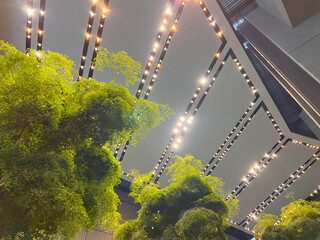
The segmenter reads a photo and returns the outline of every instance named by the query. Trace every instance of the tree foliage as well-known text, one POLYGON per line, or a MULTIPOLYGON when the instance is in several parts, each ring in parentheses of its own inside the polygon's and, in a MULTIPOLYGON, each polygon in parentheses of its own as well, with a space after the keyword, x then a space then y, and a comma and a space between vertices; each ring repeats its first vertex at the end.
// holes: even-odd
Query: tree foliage
POLYGON ((223 199, 227 194, 222 189, 223 183, 221 179, 211 176, 201 177, 201 171, 203 168, 201 161, 196 159, 192 156, 186 154, 185 158, 177 156, 174 163, 168 167, 168 174, 170 177, 168 186, 161 188, 158 183, 150 182, 151 173, 147 174, 140 174, 136 171, 131 172, 135 177, 131 185, 131 191, 130 195, 141 205, 137 219, 127 221, 118 228, 114 234, 114 239, 121 240, 155 239, 168 240, 198 239, 202 240, 209 239, 227 239, 224 233, 224 231, 228 224, 226 220, 237 211, 237 200, 232 200, 230 205, 223 199))
MULTIPOLYGON (((114 229, 120 216, 116 211, 119 200, 113 189, 119 182, 121 170, 109 147, 120 139, 128 139, 132 131, 135 136, 144 134, 170 116, 172 113, 168 106, 137 99, 124 87, 113 82, 107 83, 100 83, 92 79, 82 79, 78 82, 74 82, 73 62, 61 54, 48 51, 41 53, 40 60, 36 55, 35 51, 31 51, 31 56, 21 53, 11 45, 0 41, 0 201, 0 238, 43 239, 69 239, 75 236, 83 226, 92 227, 98 224, 105 229, 114 229)), ((137 71, 128 69, 126 73, 128 77, 136 77, 137 71)), ((124 67, 127 62, 121 62, 124 67)))
POLYGON ((263 214, 259 217, 258 222, 254 229, 255 231, 255 238, 263 240, 305 240, 309 239, 320 240, 320 202, 302 200, 298 200, 289 204, 281 209, 281 213, 280 217, 274 215, 268 214, 263 214))

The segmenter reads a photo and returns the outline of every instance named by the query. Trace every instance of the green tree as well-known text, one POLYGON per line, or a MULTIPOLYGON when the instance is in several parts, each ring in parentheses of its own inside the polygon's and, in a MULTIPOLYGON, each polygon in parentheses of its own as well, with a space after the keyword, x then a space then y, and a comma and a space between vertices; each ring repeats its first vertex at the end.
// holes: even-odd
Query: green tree
POLYGON ((307 240, 311 239, 318 240, 320 239, 320 202, 302 200, 298 200, 289 204, 281 209, 281 213, 280 217, 274 215, 268 214, 263 214, 259 217, 258 222, 254 229, 255 231, 255 238, 263 240, 307 240))
POLYGON ((161 188, 158 183, 150 182, 151 173, 141 175, 136 171, 131 172, 135 177, 130 187, 131 189, 130 195, 141 205, 137 219, 127 221, 118 228, 114 234, 114 239, 119 240, 157 239, 162 240, 191 240, 198 239, 202 240, 209 239, 227 239, 224 233, 225 228, 228 226, 227 219, 231 217, 237 212, 238 208, 237 200, 233 200, 228 204, 224 199, 229 193, 222 191, 223 181, 216 177, 208 176, 202 177, 201 174, 203 167, 200 160, 196 159, 192 156, 186 154, 185 158, 177 156, 174 163, 168 167, 168 174, 170 177, 168 186, 161 188))
MULTIPOLYGON (((84 78, 77 82, 73 81, 75 74, 72 61, 60 54, 48 51, 42 52, 39 58, 34 50, 29 57, 11 45, 0 41, 0 205, 0 238, 10 239, 14 238, 27 239, 69 239, 76 236, 83 226, 90 227, 99 225, 105 229, 114 229, 120 216, 116 211, 119 200, 114 191, 114 186, 118 184, 121 173, 120 166, 110 150, 110 146, 114 145, 116 141, 128 139, 132 131, 135 136, 144 134, 170 116, 172 113, 168 106, 142 100, 137 100, 126 88, 111 81, 107 84, 84 78)), ((126 75, 135 78, 138 73, 137 68, 130 72, 132 62, 128 62, 126 75)), ((120 61, 122 68, 127 64, 120 58, 112 61, 120 61)))

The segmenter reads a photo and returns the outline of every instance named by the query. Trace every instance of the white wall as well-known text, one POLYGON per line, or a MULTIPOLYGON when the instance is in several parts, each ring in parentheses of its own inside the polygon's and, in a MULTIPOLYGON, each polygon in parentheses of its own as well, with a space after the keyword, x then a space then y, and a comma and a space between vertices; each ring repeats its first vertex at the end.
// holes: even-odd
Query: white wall
POLYGON ((292 28, 284 23, 264 9, 259 7, 247 15, 246 18, 278 46, 286 52, 301 66, 308 72, 320 81, 320 35, 320 11, 299 25, 294 28, 292 28))

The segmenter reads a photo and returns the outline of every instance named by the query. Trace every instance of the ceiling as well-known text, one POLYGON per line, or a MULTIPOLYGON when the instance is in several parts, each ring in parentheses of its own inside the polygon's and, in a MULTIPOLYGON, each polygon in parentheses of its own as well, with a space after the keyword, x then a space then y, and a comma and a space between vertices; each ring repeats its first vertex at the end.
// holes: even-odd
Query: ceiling
MULTIPOLYGON (((122 163, 124 173, 137 168, 143 173, 153 171, 187 106, 200 85, 200 81, 205 75, 213 59, 217 60, 207 81, 201 89, 187 114, 187 118, 195 113, 192 123, 183 135, 182 142, 173 154, 183 155, 190 154, 203 161, 206 166, 222 144, 222 149, 207 168, 206 174, 217 164, 211 174, 222 178, 225 182, 225 190, 233 190, 242 182, 235 194, 245 186, 238 196, 240 208, 239 214, 233 220, 242 226, 248 214, 269 196, 280 185, 292 174, 294 179, 298 175, 294 172, 310 158, 312 158, 303 168, 307 167, 314 159, 319 158, 319 154, 313 146, 320 146, 319 141, 292 133, 286 125, 232 29, 216 1, 203 1, 202 4, 193 0, 187 0, 183 10, 148 100, 169 104, 176 114, 172 118, 151 131, 145 140, 140 140, 136 147, 129 146, 122 163), (258 168, 254 169, 256 176, 251 180, 253 173, 243 182, 243 178, 262 158, 264 162, 269 161, 258 174, 258 168), (209 11, 216 22, 215 29, 208 18, 209 11), (224 47, 218 59, 216 54, 223 45, 224 47), (222 31, 221 38, 216 34, 219 27, 222 31), (204 101, 197 107, 200 98, 205 95, 204 101), (216 73, 217 76, 213 84, 209 82, 216 73), (298 139, 298 143, 293 143, 290 139, 298 139), (264 155, 270 151, 270 157, 264 155), (254 106, 249 104, 255 100, 254 106), (238 66, 243 66, 240 72, 238 66), (233 129, 234 133, 228 137, 233 129)), ((163 0, 110 0, 109 9, 103 31, 101 45, 114 52, 124 50, 131 56, 142 63, 143 70, 154 44, 167 3, 163 0)), ((78 70, 80 61, 91 2, 87 0, 47 0, 44 24, 43 50, 56 51, 69 56, 75 63, 78 70)), ((22 52, 25 48, 25 38, 26 14, 23 8, 27 0, 1 0, 0 5, 0 39, 11 42, 22 52)), ((287 192, 293 192, 294 199, 305 198, 320 184, 320 163, 315 161, 309 169, 292 183, 287 191, 283 191, 263 212, 277 214, 282 207, 291 201, 285 197, 287 192)), ((105 71, 101 73, 94 71, 94 77, 99 81, 108 81, 112 77, 112 72, 105 71)), ((155 58, 159 57, 169 31, 165 31, 155 58)), ((173 8, 169 22, 173 19, 181 0, 177 0, 173 8)), ((163 187, 167 182, 166 169, 159 180, 163 187)), ((96 34, 99 20, 95 19, 92 32, 92 38, 96 34)), ((36 47, 36 29, 32 36, 32 48, 36 47)), ((92 39, 89 46, 88 57, 92 54, 94 48, 92 39)), ((156 171, 157 176, 167 158, 167 154, 156 171)), ((134 95, 137 90, 138 84, 129 88, 134 95)), ((253 220, 245 226, 252 228, 256 222, 253 220)), ((37 17, 33 18, 33 26, 37 26, 37 17)), ((34 6, 39 7, 39 0, 34 0, 34 6)), ((88 62, 84 74, 88 74, 88 62)), ((95 14, 100 15, 100 7, 95 14)), ((168 151, 172 149, 173 143, 168 151)))

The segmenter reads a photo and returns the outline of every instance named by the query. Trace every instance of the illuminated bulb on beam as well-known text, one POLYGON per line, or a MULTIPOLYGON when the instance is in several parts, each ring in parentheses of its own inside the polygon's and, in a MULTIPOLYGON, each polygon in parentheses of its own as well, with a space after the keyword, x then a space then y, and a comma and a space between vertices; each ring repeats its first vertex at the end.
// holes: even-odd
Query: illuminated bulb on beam
POLYGON ((163 25, 161 25, 160 30, 163 31, 165 30, 165 26, 163 25))
POLYGON ((175 149, 179 148, 178 147, 178 144, 174 144, 173 147, 175 149))
POLYGON ((165 24, 167 24, 167 22, 168 24, 167 19, 164 19, 162 23, 165 24))
POLYGON ((86 37, 88 40, 91 36, 89 33, 86 33, 86 37))
POLYGON ((91 11, 90 14, 91 18, 92 17, 95 15, 94 12, 91 11))
POLYGON ((212 21, 211 24, 213 26, 215 26, 216 22, 214 21, 212 21))
POLYGON ((104 14, 107 13, 108 9, 105 7, 104 6, 102 10, 104 14))
POLYGON ((216 34, 220 37, 222 36, 222 31, 221 31, 216 34))
POLYGON ((176 30, 176 26, 174 24, 171 28, 172 30, 176 30))
POLYGON ((96 41, 99 43, 101 40, 101 38, 97 37, 96 41))
POLYGON ((168 15, 172 14, 171 7, 167 7, 166 12, 165 10, 165 14, 169 14, 168 15))
POLYGON ((186 131, 189 129, 186 127, 184 127, 183 130, 186 131))
POLYGON ((154 45, 155 48, 158 48, 159 46, 159 45, 157 41, 154 45))
POLYGON ((25 10, 27 11, 27 13, 29 16, 33 14, 34 9, 27 8, 29 9, 25 10))
POLYGON ((93 4, 97 3, 97 0, 92 0, 93 4))
POLYGON ((40 13, 40 14, 42 17, 45 13, 45 11, 41 10, 40 13))
POLYGON ((178 133, 179 131, 179 129, 175 128, 174 131, 174 133, 178 133))

